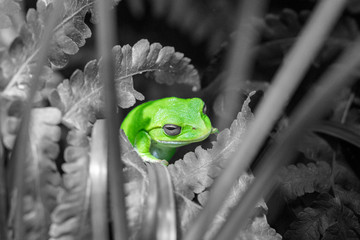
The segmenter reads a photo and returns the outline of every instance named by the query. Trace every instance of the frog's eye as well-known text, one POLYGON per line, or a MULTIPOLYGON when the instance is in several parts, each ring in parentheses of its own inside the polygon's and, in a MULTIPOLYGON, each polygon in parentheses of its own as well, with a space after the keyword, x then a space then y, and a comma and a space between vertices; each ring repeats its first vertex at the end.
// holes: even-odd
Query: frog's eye
POLYGON ((204 110, 202 110, 205 115, 207 111, 207 109, 206 104, 204 104, 203 109, 204 110))
POLYGON ((163 127, 163 129, 166 135, 172 136, 176 136, 176 135, 180 134, 181 130, 181 127, 173 124, 165 124, 163 127))

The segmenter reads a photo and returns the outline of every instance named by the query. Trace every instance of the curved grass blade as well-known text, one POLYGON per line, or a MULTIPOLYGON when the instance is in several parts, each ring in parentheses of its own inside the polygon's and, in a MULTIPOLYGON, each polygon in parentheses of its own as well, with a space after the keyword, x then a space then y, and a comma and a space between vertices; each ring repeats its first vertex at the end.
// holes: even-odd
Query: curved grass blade
MULTIPOLYGON (((261 104, 256 112, 254 121, 250 127, 245 140, 233 156, 232 160, 214 184, 212 192, 208 202, 195 223, 190 230, 185 239, 188 240, 198 240, 203 234, 203 229, 214 217, 216 213, 223 203, 233 184, 238 175, 244 171, 258 152, 271 129, 281 114, 289 98, 292 94, 321 46, 331 28, 340 14, 347 1, 331 0, 323 0, 314 12, 298 42, 289 53, 284 62, 284 64, 275 76, 273 83, 266 93, 261 104)), ((234 233, 235 230, 226 230, 224 233, 228 236, 234 233)), ((219 239, 232 239, 224 237, 219 239)), ((245 215, 242 220, 246 220, 245 215)), ((254 198, 252 202, 256 202, 254 198)))
POLYGON ((105 116, 108 122, 106 131, 106 135, 108 139, 108 151, 109 183, 110 199, 111 217, 113 224, 113 236, 115 240, 128 239, 128 226, 126 218, 125 198, 124 189, 124 181, 122 172, 123 166, 120 153, 121 152, 119 138, 120 119, 116 112, 117 108, 117 99, 115 89, 114 76, 115 78, 114 63, 112 57, 112 46, 114 46, 116 29, 114 25, 115 21, 114 11, 110 11, 111 7, 111 1, 107 0, 97 1, 96 4, 99 14, 99 23, 96 29, 97 37, 97 49, 99 53, 103 58, 103 67, 100 73, 100 77, 104 79, 105 116))
POLYGON ((40 42, 40 49, 38 55, 37 65, 34 72, 33 81, 30 85, 29 95, 23 106, 20 128, 19 129, 10 161, 13 165, 14 173, 13 171, 12 177, 14 178, 11 184, 14 184, 10 188, 16 195, 16 208, 14 228, 15 239, 22 240, 24 235, 23 216, 23 206, 24 176, 24 160, 26 156, 28 146, 29 134, 28 129, 29 131, 30 114, 32 107, 35 94, 38 88, 40 76, 47 59, 47 54, 49 50, 52 36, 52 32, 63 10, 62 2, 58 1, 54 3, 53 13, 49 15, 49 19, 46 24, 43 36, 40 42))
POLYGON ((173 187, 168 169, 161 164, 156 164, 154 167, 155 169, 157 180, 159 187, 159 207, 157 217, 158 215, 157 240, 175 240, 177 235, 176 226, 176 214, 174 194, 173 187))
POLYGON ((147 170, 149 178, 149 182, 147 194, 147 199, 142 215, 142 225, 140 235, 140 240, 152 239, 156 239, 156 233, 155 229, 157 229, 157 211, 159 207, 158 204, 159 204, 158 193, 159 192, 158 183, 155 170, 152 164, 148 164, 147 166, 147 170))
POLYGON ((140 232, 141 240, 151 239, 164 240, 175 240, 177 236, 176 221, 176 214, 174 193, 170 175, 167 168, 160 164, 149 163, 147 166, 149 177, 149 183, 147 201, 143 213, 142 231, 140 232))
POLYGON ((106 120, 98 120, 94 125, 92 136, 90 159, 89 173, 90 177, 91 185, 91 210, 92 232, 93 239, 100 239, 107 240, 109 239, 108 222, 107 189, 108 189, 107 185, 108 167, 107 156, 108 158, 107 149, 108 144, 107 139, 105 134, 106 124, 106 120))
POLYGON ((296 146, 299 142, 306 129, 312 124, 314 124, 330 109, 333 97, 342 87, 352 84, 356 79, 356 74, 354 74, 360 63, 360 38, 358 38, 354 44, 348 48, 338 61, 325 73, 317 86, 308 94, 304 98, 290 119, 290 127, 277 138, 273 147, 264 153, 264 158, 255 170, 257 177, 228 219, 221 230, 216 237, 216 239, 233 239, 239 228, 244 225, 249 214, 257 199, 262 196, 267 195, 274 189, 277 171, 287 162, 291 160, 296 146))
POLYGON ((317 133, 321 133, 334 137, 338 138, 347 142, 359 148, 360 148, 360 134, 358 134, 359 130, 360 129, 356 128, 339 123, 330 121, 323 121, 313 127, 313 131, 317 133))

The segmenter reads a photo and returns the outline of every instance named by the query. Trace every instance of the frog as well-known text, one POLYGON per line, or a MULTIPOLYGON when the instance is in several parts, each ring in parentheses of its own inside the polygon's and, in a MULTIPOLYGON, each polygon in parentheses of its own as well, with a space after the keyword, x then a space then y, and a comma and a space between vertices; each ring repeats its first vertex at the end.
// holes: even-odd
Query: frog
POLYGON ((146 102, 137 106, 129 112, 123 121, 120 127, 124 132, 130 142, 141 157, 143 161, 147 162, 160 163, 167 166, 175 153, 177 148, 193 143, 205 140, 210 134, 217 133, 217 129, 213 127, 209 118, 206 113, 206 106, 203 100, 199 98, 188 98, 169 97, 146 102))

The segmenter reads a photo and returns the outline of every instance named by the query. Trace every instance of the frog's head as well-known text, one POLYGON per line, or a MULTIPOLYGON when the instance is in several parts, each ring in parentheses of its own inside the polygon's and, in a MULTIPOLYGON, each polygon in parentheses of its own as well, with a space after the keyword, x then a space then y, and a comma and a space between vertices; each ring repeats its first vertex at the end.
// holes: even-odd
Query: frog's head
POLYGON ((182 99, 173 97, 164 99, 167 103, 163 103, 153 117, 153 124, 154 128, 147 130, 153 140, 159 144, 169 147, 177 147, 204 140, 212 133, 217 132, 217 129, 212 127, 209 117, 206 114, 206 107, 204 102, 200 98, 182 99))

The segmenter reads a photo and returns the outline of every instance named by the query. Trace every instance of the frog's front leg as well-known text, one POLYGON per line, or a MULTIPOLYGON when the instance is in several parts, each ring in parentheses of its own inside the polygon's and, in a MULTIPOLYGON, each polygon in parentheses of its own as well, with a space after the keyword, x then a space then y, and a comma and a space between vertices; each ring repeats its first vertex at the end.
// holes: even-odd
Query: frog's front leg
POLYGON ((154 156, 150 153, 151 142, 151 138, 149 134, 148 133, 144 131, 139 131, 141 132, 138 132, 135 138, 134 145, 138 153, 143 160, 149 162, 153 162, 160 163, 166 166, 168 165, 168 161, 159 159, 154 156))

